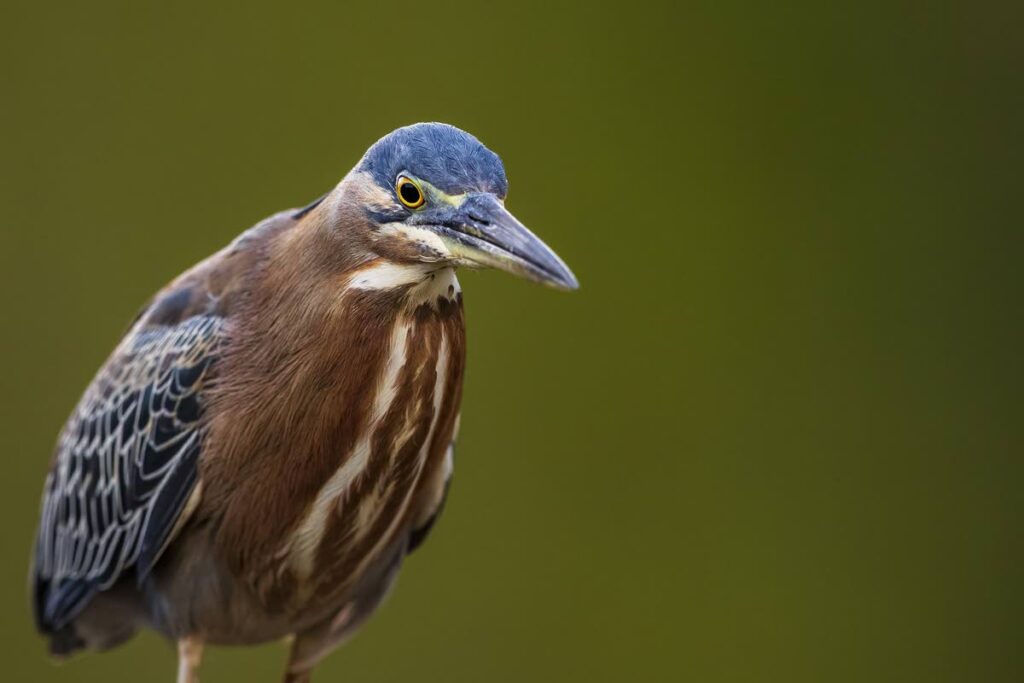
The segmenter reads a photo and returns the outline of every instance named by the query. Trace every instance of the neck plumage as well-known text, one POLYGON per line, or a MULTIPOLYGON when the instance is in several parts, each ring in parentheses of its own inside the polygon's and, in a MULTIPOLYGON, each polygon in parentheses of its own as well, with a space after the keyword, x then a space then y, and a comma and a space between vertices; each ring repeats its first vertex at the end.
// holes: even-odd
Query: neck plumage
POLYGON ((286 586, 311 575, 319 557, 352 573, 382 538, 386 538, 407 513, 418 482, 439 468, 451 439, 460 396, 465 350, 461 295, 453 269, 432 264, 399 263, 372 256, 355 240, 347 253, 332 242, 333 252, 325 253, 325 235, 300 227, 277 235, 251 282, 244 311, 233 321, 232 338, 214 400, 221 402, 211 429, 202 479, 210 484, 203 494, 219 518, 221 543, 233 568, 255 577, 267 574, 253 562, 282 552, 282 539, 290 539, 293 575, 256 588, 270 600, 286 586), (394 497, 372 501, 373 509, 337 517, 336 498, 359 504, 375 486, 394 497))

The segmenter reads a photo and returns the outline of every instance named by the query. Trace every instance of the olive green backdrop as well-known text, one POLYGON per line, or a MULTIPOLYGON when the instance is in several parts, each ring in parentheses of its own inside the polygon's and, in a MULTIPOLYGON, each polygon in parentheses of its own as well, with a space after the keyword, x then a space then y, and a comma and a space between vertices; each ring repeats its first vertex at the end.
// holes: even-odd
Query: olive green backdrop
MULTIPOLYGON (((4 681, 171 681, 175 654, 148 633, 115 652, 53 666, 29 622, 25 577, 41 485, 55 435, 78 396, 140 304, 164 282, 270 212, 305 203, 332 186, 382 133, 417 120, 444 120, 473 132, 503 157, 511 180, 510 208, 564 256, 583 282, 578 294, 560 294, 496 273, 462 274, 469 324, 469 365, 455 481, 447 512, 430 542, 408 561, 395 593, 366 629, 321 667, 318 681, 1010 681, 1024 677, 1022 324, 1021 117, 1023 113, 1021 13, 972 3, 795 3, 776 8, 730 3, 231 3, 33 3, 4 1, 0 16, 0 302, 2 310, 0 648, 4 681)), ((277 681, 286 650, 275 645, 209 651, 203 672, 208 682, 277 681)))

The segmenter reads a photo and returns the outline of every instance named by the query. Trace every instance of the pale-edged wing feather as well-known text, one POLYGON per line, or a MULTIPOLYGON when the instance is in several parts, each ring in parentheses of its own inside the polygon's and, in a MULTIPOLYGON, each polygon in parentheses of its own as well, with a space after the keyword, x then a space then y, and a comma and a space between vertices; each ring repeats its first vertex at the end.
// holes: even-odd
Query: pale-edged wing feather
POLYGON ((204 400, 224 338, 224 320, 216 315, 197 315, 173 325, 141 328, 129 334, 86 391, 59 438, 55 459, 45 484, 41 521, 36 543, 34 604, 38 625, 47 632, 61 627, 76 615, 96 592, 105 590, 130 573, 139 581, 147 575, 167 542, 196 483, 198 459, 205 432, 203 419, 204 400))

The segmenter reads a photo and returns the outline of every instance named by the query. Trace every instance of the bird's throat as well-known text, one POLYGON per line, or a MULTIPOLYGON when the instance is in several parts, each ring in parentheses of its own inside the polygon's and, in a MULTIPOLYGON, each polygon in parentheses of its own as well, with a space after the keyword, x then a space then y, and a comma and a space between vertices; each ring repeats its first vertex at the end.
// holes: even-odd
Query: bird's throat
POLYGON ((406 292, 405 300, 407 307, 415 308, 426 303, 436 307, 455 301, 461 296, 461 289, 453 267, 426 263, 404 264, 378 258, 351 274, 347 284, 350 289, 362 291, 387 291, 402 290, 406 292))

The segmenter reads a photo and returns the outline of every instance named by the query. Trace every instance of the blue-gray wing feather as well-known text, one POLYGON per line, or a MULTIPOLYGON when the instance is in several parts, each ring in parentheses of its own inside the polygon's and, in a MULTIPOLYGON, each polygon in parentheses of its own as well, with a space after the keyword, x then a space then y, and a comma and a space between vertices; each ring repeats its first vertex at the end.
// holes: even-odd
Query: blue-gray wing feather
POLYGON ((137 329, 126 337, 83 396, 59 438, 55 459, 45 484, 41 521, 36 543, 34 604, 38 625, 47 632, 61 627, 76 615, 96 592, 105 590, 131 571, 139 581, 151 570, 174 528, 197 481, 198 460, 204 437, 204 397, 211 383, 224 338, 224 319, 214 315, 197 315, 175 324, 137 329))

